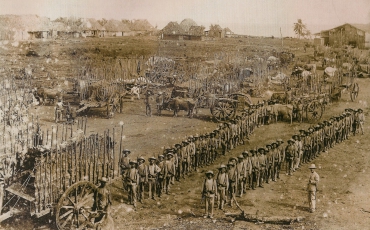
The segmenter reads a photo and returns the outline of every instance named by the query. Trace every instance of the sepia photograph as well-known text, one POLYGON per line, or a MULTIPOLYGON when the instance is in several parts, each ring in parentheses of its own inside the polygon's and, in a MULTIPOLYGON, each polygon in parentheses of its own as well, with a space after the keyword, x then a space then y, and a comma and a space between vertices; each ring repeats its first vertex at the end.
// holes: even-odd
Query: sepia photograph
POLYGON ((366 121, 370 111, 367 102, 370 98, 370 0, 362 0, 131 0, 0 0, 0 229, 13 230, 257 230, 301 229, 358 230, 369 229, 370 217, 370 140, 370 127, 366 121))

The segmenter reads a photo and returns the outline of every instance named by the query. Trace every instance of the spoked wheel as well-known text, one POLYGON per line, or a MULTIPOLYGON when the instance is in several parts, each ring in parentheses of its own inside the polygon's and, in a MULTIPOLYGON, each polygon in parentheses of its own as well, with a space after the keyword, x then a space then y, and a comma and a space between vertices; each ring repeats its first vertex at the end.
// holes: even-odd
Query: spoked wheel
POLYGON ((215 118, 217 121, 221 122, 221 121, 223 122, 233 118, 234 117, 236 112, 236 108, 233 102, 224 100, 226 101, 218 101, 210 108, 211 112, 211 113, 215 118))
POLYGON ((56 211, 56 223, 59 230, 81 229, 85 229, 93 224, 89 217, 89 213, 93 207, 94 201, 94 194, 97 188, 93 183, 86 181, 81 181, 74 184, 64 192, 58 203, 56 211))
POLYGON ((355 101, 358 96, 359 92, 359 87, 358 83, 353 83, 350 87, 350 93, 351 101, 355 101))
POLYGON ((323 112, 323 108, 322 104, 318 101, 312 101, 307 105, 306 112, 306 117, 308 121, 315 121, 319 120, 322 116, 323 112))

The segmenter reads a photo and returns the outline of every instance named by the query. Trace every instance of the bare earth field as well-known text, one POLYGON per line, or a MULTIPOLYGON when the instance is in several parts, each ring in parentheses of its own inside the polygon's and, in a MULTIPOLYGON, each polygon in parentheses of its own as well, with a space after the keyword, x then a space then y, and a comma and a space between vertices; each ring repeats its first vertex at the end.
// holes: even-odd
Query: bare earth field
MULTIPOLYGON (((147 199, 134 210, 132 206, 127 205, 127 192, 123 191, 120 179, 116 180, 110 187, 113 197, 112 214, 116 229, 368 229, 370 221, 370 201, 369 197, 370 185, 370 177, 366 176, 370 171, 370 163, 369 125, 365 122, 365 135, 350 136, 349 140, 337 145, 326 153, 322 153, 314 162, 318 167, 317 171, 321 178, 318 195, 317 209, 316 213, 308 213, 307 194, 305 190, 309 173, 308 165, 304 165, 291 176, 282 175, 280 180, 273 182, 255 190, 248 190, 246 195, 236 199, 247 214, 255 214, 258 210, 259 216, 301 216, 307 218, 303 222, 290 225, 282 225, 258 224, 235 220, 226 216, 223 211, 216 209, 214 220, 203 218, 204 208, 201 202, 201 184, 203 180, 205 171, 210 170, 217 171, 217 167, 222 163, 226 163, 229 157, 239 155, 244 149, 248 150, 258 146, 263 146, 279 138, 286 140, 299 130, 308 128, 311 124, 295 122, 291 125, 287 123, 280 122, 258 128, 245 145, 237 147, 225 156, 218 159, 215 164, 193 173, 180 182, 176 182, 171 188, 171 195, 165 195, 155 201, 147 199)), ((161 116, 145 117, 145 106, 143 100, 134 100, 126 103, 122 114, 115 114, 113 119, 102 119, 97 110, 90 114, 87 126, 88 132, 102 132, 107 128, 115 127, 120 130, 119 122, 124 122, 124 147, 132 151, 131 159, 140 156, 148 157, 159 154, 164 146, 172 145, 179 142, 189 135, 199 134, 211 131, 218 125, 209 118, 210 112, 205 109, 200 110, 199 114, 192 119, 187 118, 183 111, 178 118, 173 117, 171 112, 167 111, 161 116)), ((356 102, 351 102, 348 95, 344 95, 340 101, 330 105, 324 113, 322 120, 341 113, 346 108, 363 108, 366 116, 369 112, 367 104, 370 100, 370 83, 368 79, 356 79, 360 86, 360 93, 356 102)), ((0 225, 4 229, 56 229, 53 217, 46 216, 38 220, 29 217, 28 213, 5 221, 0 225)), ((38 115, 43 126, 48 127, 54 124, 52 120, 53 106, 32 107, 30 113, 38 115)), ((21 59, 23 63, 32 62, 29 58, 22 57, 17 53, 8 51, 3 54, 3 50, 0 52, 3 64, 13 58, 21 59)), ((60 66, 49 68, 61 68, 62 64, 68 65, 69 59, 68 55, 55 64, 60 66)), ((237 208, 226 207, 225 213, 239 213, 237 208)), ((269 46, 275 46, 279 44, 275 39, 269 46)), ((215 49, 225 46, 221 42, 215 49)), ((61 46, 57 49, 66 50, 66 46, 61 46)), ((198 43, 190 43, 187 47, 196 45, 198 43)), ((170 52, 164 48, 162 52, 170 52)), ((36 62, 42 62, 39 57, 36 62)), ((150 45, 156 42, 150 41, 150 45)), ((156 49, 154 44, 152 50, 156 49)))

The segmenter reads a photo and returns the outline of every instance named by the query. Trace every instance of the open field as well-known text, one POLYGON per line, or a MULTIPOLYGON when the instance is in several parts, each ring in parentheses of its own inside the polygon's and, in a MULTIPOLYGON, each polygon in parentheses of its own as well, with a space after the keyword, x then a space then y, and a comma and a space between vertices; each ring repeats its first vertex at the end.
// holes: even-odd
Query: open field
MULTIPOLYGON (((304 222, 290 225, 277 225, 257 224, 233 220, 227 216, 221 210, 215 209, 215 220, 203 219, 203 204, 201 204, 201 184, 206 170, 215 170, 222 163, 226 163, 229 157, 239 155, 242 151, 265 145, 279 138, 286 140, 301 129, 307 129, 311 124, 294 122, 292 125, 282 122, 276 124, 266 125, 257 129, 246 144, 238 147, 216 161, 214 165, 205 167, 171 186, 171 195, 165 195, 156 201, 146 199, 135 211, 127 203, 127 192, 122 191, 122 184, 118 178, 110 187, 113 197, 112 213, 116 229, 367 229, 370 218, 370 202, 368 198, 370 187, 370 177, 366 176, 370 169, 369 125, 365 122, 365 135, 352 136, 326 153, 322 153, 314 162, 318 167, 317 171, 321 178, 318 195, 317 211, 312 214, 308 212, 307 194, 305 190, 309 172, 307 164, 291 176, 282 175, 281 179, 256 190, 248 190, 244 197, 237 200, 246 213, 254 214, 258 211, 260 216, 302 216, 307 218, 304 222)), ((265 50, 279 49, 281 43, 280 39, 262 38, 246 38, 205 42, 193 42, 159 41, 142 37, 134 38, 92 39, 67 41, 39 42, 32 43, 32 48, 41 55, 46 55, 51 52, 51 62, 47 63, 47 57, 25 57, 26 45, 21 43, 18 47, 6 45, 7 49, 0 48, 0 64, 6 68, 20 68, 32 64, 35 70, 33 75, 46 77, 48 73, 56 78, 71 77, 78 72, 86 57, 95 60, 106 58, 117 58, 158 55, 177 59, 195 61, 212 60, 214 55, 239 53, 246 56, 256 54, 262 55, 265 50)), ((161 153, 163 147, 178 143, 187 136, 209 132, 215 129, 217 124, 211 119, 209 110, 203 109, 192 119, 187 118, 184 112, 180 112, 180 117, 172 117, 172 112, 166 111, 160 116, 145 117, 145 101, 135 99, 125 103, 122 114, 116 113, 114 118, 106 119, 101 116, 102 111, 95 110, 88 115, 87 133, 92 133, 113 127, 120 128, 119 122, 124 122, 124 134, 123 145, 132 151, 131 159, 140 156, 149 157, 161 153)), ((332 103, 325 112, 321 120, 340 114, 346 108, 363 108, 366 116, 370 113, 366 103, 370 101, 370 83, 368 79, 355 79, 361 87, 359 97, 355 102, 351 102, 348 95, 343 95, 339 102, 332 103)), ((51 217, 47 216, 39 220, 33 219, 27 214, 4 221, 1 226, 6 229, 55 229, 54 221, 48 222, 51 217)), ((51 127, 53 121, 54 105, 31 107, 30 113, 39 116, 42 128, 51 127)), ((305 58, 314 52, 310 48, 306 54, 302 52, 303 42, 295 40, 284 41, 284 47, 301 48, 293 51, 297 57, 305 58)), ((237 208, 226 207, 225 212, 240 212, 237 208)), ((263 98, 252 98, 257 101, 263 98)))

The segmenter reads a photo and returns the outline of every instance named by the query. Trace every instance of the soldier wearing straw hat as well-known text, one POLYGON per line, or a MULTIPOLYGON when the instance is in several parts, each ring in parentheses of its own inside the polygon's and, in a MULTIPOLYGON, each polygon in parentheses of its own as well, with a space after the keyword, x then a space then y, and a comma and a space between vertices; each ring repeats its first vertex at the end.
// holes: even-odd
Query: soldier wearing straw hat
POLYGON ((213 171, 207 171, 206 173, 206 177, 204 181, 202 195, 203 198, 205 198, 205 216, 203 217, 207 218, 208 217, 212 219, 213 218, 214 200, 216 195, 217 197, 217 183, 215 179, 213 179, 214 174, 213 171))
POLYGON ((130 161, 130 166, 131 166, 130 170, 127 171, 126 177, 125 177, 127 182, 129 194, 128 192, 128 199, 131 205, 132 204, 136 209, 137 194, 137 190, 140 180, 140 176, 137 168, 138 164, 136 161, 130 161))
POLYGON ((246 175, 246 166, 244 162, 244 157, 242 154, 238 156, 238 161, 236 166, 238 175, 238 183, 237 192, 236 192, 238 197, 242 197, 244 190, 244 183, 246 175))
POLYGON ((170 195, 169 194, 169 190, 170 184, 172 181, 173 176, 174 178, 175 172, 175 166, 173 160, 172 162, 173 154, 172 152, 168 152, 167 155, 167 159, 164 166, 165 166, 164 169, 165 176, 164 174, 165 182, 165 186, 166 194, 170 195))
POLYGON ((147 165, 143 164, 145 163, 145 159, 144 158, 140 156, 137 160, 138 164, 138 171, 140 178, 139 180, 138 193, 139 196, 138 197, 140 203, 142 203, 144 198, 144 192, 145 184, 147 184, 148 180, 148 174, 147 165))
POLYGON ((283 163, 285 160, 285 149, 283 145, 284 141, 281 139, 277 139, 276 142, 278 146, 277 148, 279 152, 280 158, 278 162, 278 166, 276 174, 276 178, 279 179, 280 179, 280 172, 282 168, 283 163))
POLYGON ((158 197, 161 197, 163 190, 164 186, 165 170, 165 165, 164 156, 159 154, 158 159, 157 165, 160 169, 161 170, 158 173, 156 191, 157 190, 158 197))
POLYGON ((237 170, 235 166, 234 160, 230 160, 228 164, 228 169, 229 187, 228 193, 230 200, 230 205, 232 208, 233 200, 234 198, 235 200, 235 196, 238 180, 238 175, 237 170))
POLYGON ((148 172, 148 176, 149 194, 149 198, 155 199, 154 195, 156 194, 156 187, 158 176, 161 171, 161 168, 155 164, 156 160, 156 159, 154 156, 149 158, 148 172))
POLYGON ((292 175, 293 167, 293 159, 295 158, 296 150, 295 146, 294 145, 295 141, 293 139, 289 139, 288 141, 288 145, 285 150, 286 169, 286 175, 292 175))
POLYGON ((219 209, 223 210, 224 209, 224 205, 227 199, 226 194, 226 193, 228 190, 229 184, 229 180, 228 175, 226 172, 226 167, 225 165, 221 165, 219 168, 219 171, 216 179, 217 183, 218 192, 219 198, 219 209))
POLYGON ((264 148, 259 148, 258 150, 258 154, 257 156, 259 164, 259 176, 257 181, 258 183, 258 187, 264 188, 263 187, 263 182, 265 178, 266 164, 266 158, 265 153, 266 149, 264 148))
POLYGON ((128 155, 130 154, 130 150, 126 149, 125 148, 122 152, 122 156, 121 156, 119 164, 122 177, 123 181, 123 189, 128 191, 127 182, 126 184, 125 176, 127 172, 131 167, 129 161, 130 163, 130 159, 128 155))
POLYGON ((316 195, 318 184, 320 179, 318 174, 315 171, 316 167, 315 164, 311 164, 309 168, 311 172, 308 183, 307 187, 308 195, 309 208, 311 213, 315 211, 316 207, 316 195))
POLYGON ((249 186, 250 186, 254 191, 256 187, 258 182, 260 167, 259 162, 256 151, 252 149, 250 152, 252 155, 251 159, 252 173, 252 179, 249 186))
POLYGON ((111 200, 110 191, 106 188, 106 184, 108 181, 109 180, 105 177, 103 177, 98 181, 100 181, 100 185, 97 189, 94 194, 94 201, 93 210, 98 212, 100 211, 107 212, 109 207, 112 203, 111 200))

